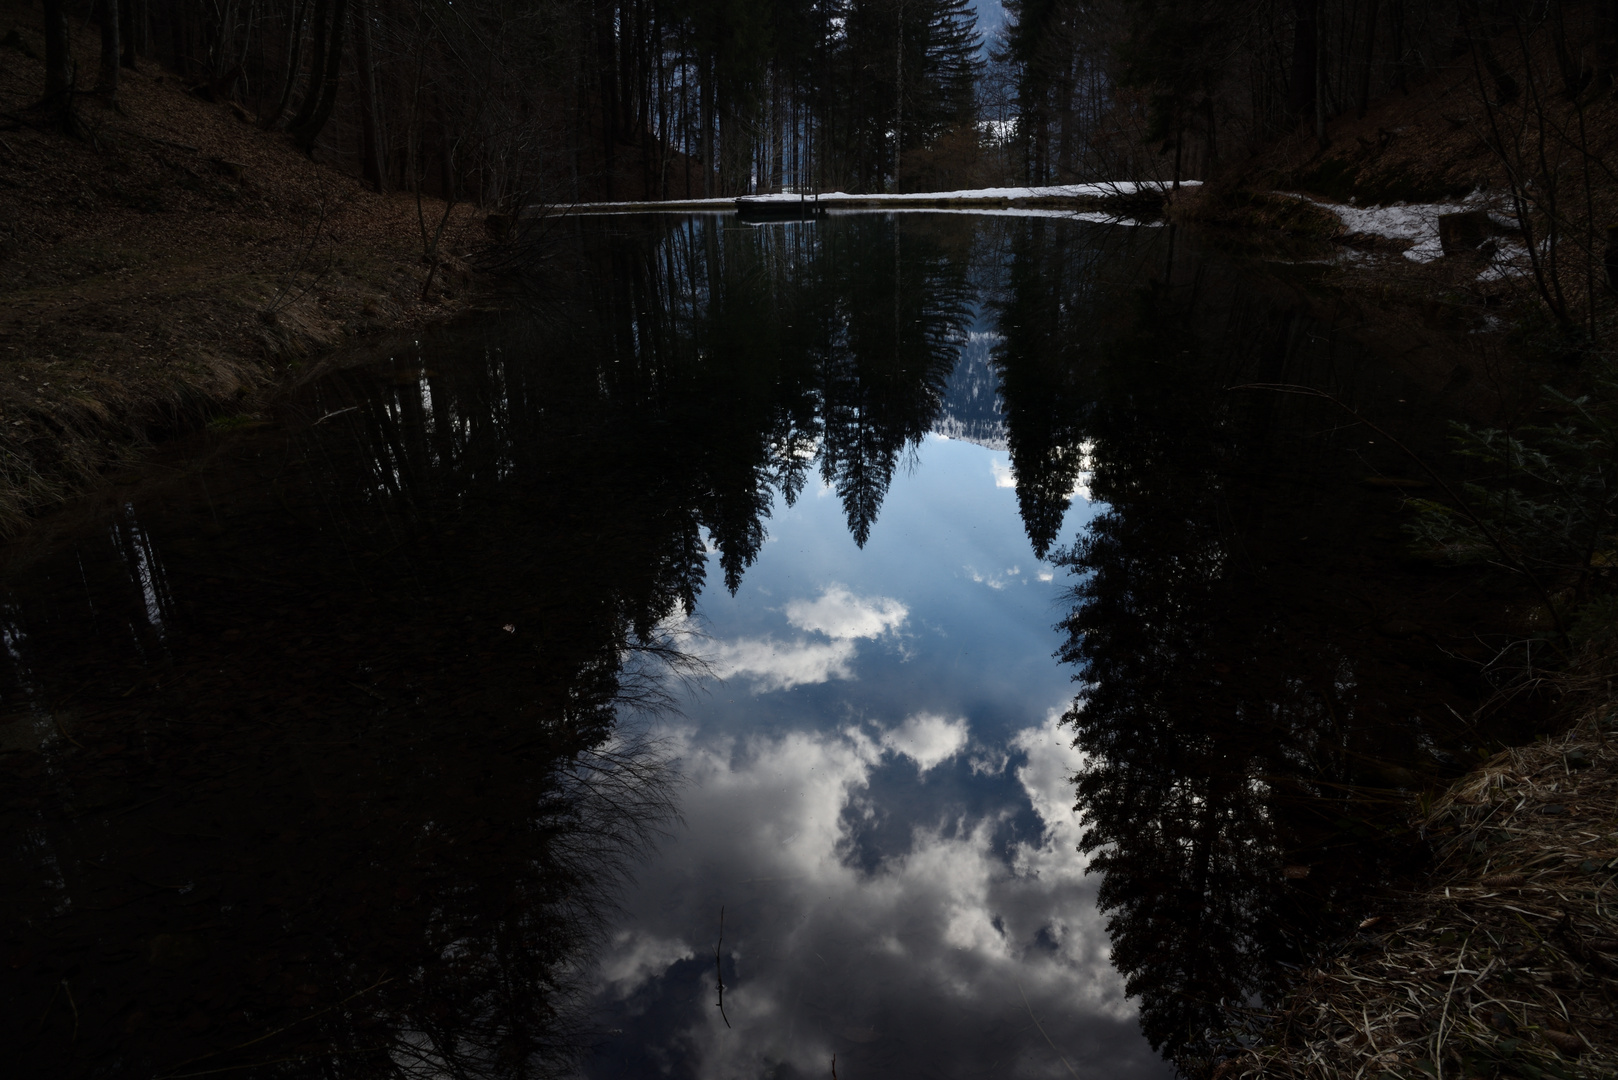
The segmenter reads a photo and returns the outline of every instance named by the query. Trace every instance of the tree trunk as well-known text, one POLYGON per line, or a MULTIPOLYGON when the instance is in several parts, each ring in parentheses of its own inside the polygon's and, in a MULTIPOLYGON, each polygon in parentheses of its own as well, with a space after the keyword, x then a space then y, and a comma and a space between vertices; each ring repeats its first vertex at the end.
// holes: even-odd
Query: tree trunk
MULTIPOLYGON (((348 0, 334 0, 331 30, 327 43, 325 70, 320 86, 319 98, 307 121, 293 129, 294 141, 307 153, 311 153, 315 142, 333 111, 340 81, 340 67, 343 50, 343 41, 348 9, 348 0)), ((314 87, 311 88, 310 98, 314 97, 314 87)))
POLYGON ((95 89, 96 93, 105 96, 109 102, 116 102, 120 70, 120 0, 98 0, 100 27, 100 60, 97 83, 95 89))
POLYGON ((291 102, 292 96, 301 77, 302 55, 304 36, 303 28, 308 9, 308 0, 299 0, 293 11, 284 55, 288 56, 285 81, 278 106, 272 114, 265 118, 263 126, 267 130, 273 128, 285 113, 291 102))
POLYGON ((1357 114, 1361 119, 1366 115, 1369 103, 1372 79, 1376 25, 1380 0, 1369 0, 1364 55, 1359 89, 1357 114))
POLYGON ((356 62, 362 109, 361 160, 364 179, 380 193, 387 190, 387 176, 382 164, 382 145, 371 43, 371 20, 365 0, 357 0, 356 17, 359 24, 355 40, 356 62))
POLYGON ((137 0, 123 0, 119 5, 119 15, 121 56, 120 60, 121 66, 132 70, 136 69, 137 52, 135 11, 137 0))
POLYGON ((65 0, 43 0, 46 58, 45 101, 66 108, 73 81, 72 61, 69 51, 69 24, 65 0))
MULTIPOLYGON (((332 0, 316 0, 312 20, 312 48, 310 60, 310 81, 293 118, 288 124, 288 130, 295 132, 311 120, 323 90, 326 52, 332 0)), ((294 69, 294 78, 299 74, 294 69)))
POLYGON ((1293 111, 1297 123, 1307 123, 1315 118, 1318 58, 1317 51, 1318 0, 1295 0, 1295 27, 1291 86, 1293 111))

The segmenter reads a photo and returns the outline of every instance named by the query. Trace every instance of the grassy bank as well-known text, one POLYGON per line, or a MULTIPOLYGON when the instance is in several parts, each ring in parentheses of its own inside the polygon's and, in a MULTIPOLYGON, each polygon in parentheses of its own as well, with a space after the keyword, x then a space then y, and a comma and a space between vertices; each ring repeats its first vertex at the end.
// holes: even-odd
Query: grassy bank
POLYGON ((1271 1011, 1250 1016, 1249 1049, 1222 1062, 1211 1075, 1227 1080, 1267 1077, 1336 1078, 1509 1077, 1597 1078, 1618 1075, 1618 977, 1618 725, 1618 709, 1607 703, 1589 709, 1565 735, 1503 752, 1453 785, 1418 816, 1417 823, 1442 852, 1428 880, 1403 895, 1370 902, 1360 934, 1303 975, 1292 994, 1271 1011))
MULTIPOLYGON (((43 84, 43 41, 22 10, 19 21, 0 23, 0 371, 0 535, 13 534, 38 512, 115 475, 157 439, 252 411, 278 386, 305 375, 320 356, 357 337, 443 319, 468 303, 475 283, 455 254, 483 241, 482 216, 463 206, 450 213, 430 291, 422 232, 436 230, 445 205, 403 194, 378 194, 299 153, 282 134, 265 132, 227 104, 204 101, 156 65, 125 73, 116 106, 87 93, 75 96, 81 137, 67 137, 34 105, 43 84)), ((79 69, 94 72, 94 56, 85 55, 79 69)))

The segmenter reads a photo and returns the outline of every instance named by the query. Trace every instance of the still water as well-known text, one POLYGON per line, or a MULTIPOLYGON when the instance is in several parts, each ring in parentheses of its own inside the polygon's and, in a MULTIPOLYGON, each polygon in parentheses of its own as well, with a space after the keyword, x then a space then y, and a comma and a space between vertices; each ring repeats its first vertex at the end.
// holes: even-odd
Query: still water
POLYGON ((1287 271, 1223 260, 1164 230, 1039 217, 903 214, 750 227, 725 217, 584 219, 563 230, 546 290, 503 315, 426 335, 304 387, 266 420, 194 440, 9 549, 0 608, 7 1044, 28 1075, 779 1077, 874 1076, 1153 1077, 1206 1068, 1229 1031, 1321 943, 1348 941, 1384 881, 1423 856, 1403 824, 1408 797, 1534 721, 1522 703, 1474 713, 1515 598, 1507 584, 1410 559, 1398 529, 1411 461, 1328 401, 1232 388, 1260 382, 1319 386, 1426 453, 1447 401, 1368 350, 1287 271))

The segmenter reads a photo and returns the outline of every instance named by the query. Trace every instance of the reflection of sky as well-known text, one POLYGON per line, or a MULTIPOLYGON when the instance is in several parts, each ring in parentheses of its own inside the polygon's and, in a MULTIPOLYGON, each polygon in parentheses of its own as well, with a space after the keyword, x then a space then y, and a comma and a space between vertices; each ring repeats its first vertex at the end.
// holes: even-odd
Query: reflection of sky
MULTIPOLYGON (((700 603, 701 650, 724 679, 694 696, 667 732, 689 782, 682 799, 685 824, 640 873, 601 968, 602 1023, 613 1030, 589 1068, 592 1076, 828 1076, 833 1053, 841 1078, 922 1075, 1060 1076, 1069 1066, 1090 1077, 1167 1075, 1143 1041, 1112 967, 1072 815, 1074 756, 1054 722, 1071 695, 1068 673, 1053 661, 1060 585, 1028 549, 1004 452, 930 435, 911 470, 897 475, 865 550, 853 545, 836 493, 809 487, 794 507, 776 506, 766 547, 734 598, 715 588, 700 603), (714 947, 724 906, 725 1018, 716 1007, 714 947)), ((1082 500, 1069 512, 1068 533, 1090 513, 1082 500)))

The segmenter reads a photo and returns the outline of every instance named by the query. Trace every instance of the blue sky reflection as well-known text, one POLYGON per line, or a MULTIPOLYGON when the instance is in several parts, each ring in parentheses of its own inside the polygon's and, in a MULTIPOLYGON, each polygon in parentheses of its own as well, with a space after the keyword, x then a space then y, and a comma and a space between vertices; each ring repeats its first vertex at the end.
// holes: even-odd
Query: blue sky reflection
MULTIPOLYGON (((1028 547, 1005 452, 933 435, 920 444, 913 467, 896 477, 867 546, 854 545, 836 494, 810 487, 793 507, 776 505, 763 552, 734 597, 711 590, 699 605, 699 650, 724 677, 692 696, 665 732, 687 775, 682 826, 640 873, 600 972, 601 1021, 614 1033, 590 1066, 592 1076, 827 1076, 835 1052, 839 1077, 926 1075, 1068 1076, 1066 1062, 1086 1076, 1167 1076, 1137 1032, 1134 1006, 1124 998, 1084 866, 1069 777, 1077 762, 1056 720, 1072 695, 1067 672, 1052 660, 1061 584, 1028 547), (723 904, 726 1026, 716 1007, 714 952, 723 904)), ((1081 497, 1069 509, 1064 536, 1091 516, 1081 497)))

